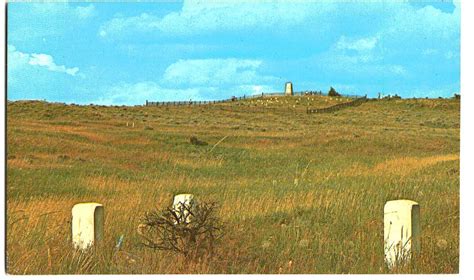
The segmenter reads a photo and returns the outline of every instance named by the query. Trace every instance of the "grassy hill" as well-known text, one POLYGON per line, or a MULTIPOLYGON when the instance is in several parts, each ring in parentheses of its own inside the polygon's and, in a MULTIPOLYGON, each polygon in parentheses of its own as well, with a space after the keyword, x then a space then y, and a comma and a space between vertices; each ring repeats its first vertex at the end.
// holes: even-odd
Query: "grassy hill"
POLYGON ((419 202, 421 209, 422 237, 422 254, 412 266, 395 272, 426 273, 457 273, 459 261, 459 184, 460 104, 458 100, 424 99, 370 101, 359 106, 328 114, 306 114, 306 109, 330 106, 348 100, 317 96, 263 98, 202 106, 135 107, 115 106, 82 106, 28 101, 8 102, 7 110, 7 272, 14 274, 100 273, 385 273, 383 245, 383 206, 387 200, 405 198, 419 202), (170 206, 174 194, 191 193, 203 200, 214 200, 220 204, 219 215, 226 225, 224 237, 213 256, 190 262, 180 255, 143 248, 136 230, 145 211, 170 206), (72 249, 70 231, 71 207, 78 202, 99 202, 105 206, 105 240, 94 253, 82 255, 72 249), (206 146, 191 145, 188 140, 192 135, 210 144, 206 146), (123 249, 114 254, 116 239, 124 234, 123 249))

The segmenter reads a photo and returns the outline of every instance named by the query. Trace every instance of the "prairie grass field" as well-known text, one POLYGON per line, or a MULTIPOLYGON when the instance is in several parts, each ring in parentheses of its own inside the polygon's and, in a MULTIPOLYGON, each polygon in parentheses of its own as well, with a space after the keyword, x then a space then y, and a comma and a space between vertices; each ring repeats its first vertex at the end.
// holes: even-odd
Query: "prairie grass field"
POLYGON ((83 106, 35 101, 7 102, 7 167, 6 204, 7 272, 11 274, 77 274, 260 273, 264 274, 293 273, 457 273, 459 269, 459 167, 460 145, 460 100, 434 99, 371 100, 361 105, 326 114, 306 114, 306 108, 321 108, 348 101, 344 98, 321 96, 285 97, 281 96, 198 106, 83 106), (170 206, 174 195, 181 193, 192 193, 200 200, 216 201, 219 205, 218 215, 225 225, 225 234, 213 253, 192 261, 171 252, 153 250, 143 246, 136 230, 145 212, 170 206), (386 200, 409 199, 419 202, 421 211, 421 252, 409 266, 390 271, 384 266, 383 227, 383 208, 386 200), (83 254, 73 249, 71 237, 71 208, 79 202, 102 202, 105 210, 105 238, 92 252, 83 254), (189 140, 192 135, 209 144, 205 146, 192 145, 189 140), (125 237, 122 249, 116 250, 115 245, 121 234, 125 237))

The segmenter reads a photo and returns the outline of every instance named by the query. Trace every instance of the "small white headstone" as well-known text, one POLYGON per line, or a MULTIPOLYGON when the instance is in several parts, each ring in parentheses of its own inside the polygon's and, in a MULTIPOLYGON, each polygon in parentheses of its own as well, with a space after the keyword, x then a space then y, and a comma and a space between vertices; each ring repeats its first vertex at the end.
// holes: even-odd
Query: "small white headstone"
POLYGON ((384 209, 384 238, 385 262, 390 269, 411 259, 413 253, 418 253, 420 249, 420 209, 418 203, 410 200, 395 200, 386 202, 384 209))
POLYGON ((98 241, 103 239, 104 209, 102 204, 96 203, 80 203, 75 205, 72 209, 72 236, 73 244, 75 248, 83 249, 83 250, 88 248, 98 241))
POLYGON ((187 219, 184 221, 187 223, 191 222, 192 219, 187 210, 183 210, 183 205, 191 209, 195 208, 197 202, 192 194, 179 194, 174 197, 173 205, 173 209, 175 210, 178 215, 179 218, 187 219), (181 213, 182 213, 184 217, 180 217, 181 213))

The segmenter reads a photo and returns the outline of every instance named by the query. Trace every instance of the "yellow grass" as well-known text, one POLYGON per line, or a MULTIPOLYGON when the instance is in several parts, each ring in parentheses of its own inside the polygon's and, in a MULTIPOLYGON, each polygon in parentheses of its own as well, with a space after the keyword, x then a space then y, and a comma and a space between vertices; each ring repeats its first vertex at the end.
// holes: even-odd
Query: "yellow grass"
POLYGON ((305 97, 287 97, 192 107, 124 107, 70 106, 37 102, 9 102, 7 109, 7 272, 13 274, 149 273, 457 273, 459 264, 459 100, 387 100, 370 102, 330 114, 306 115, 306 105, 315 108, 347 101, 315 96, 305 97), (214 254, 192 262, 170 252, 153 251, 142 246, 136 230, 145 212, 170 206, 174 195, 180 193, 193 193, 199 200, 211 200, 219 203, 218 215, 225 224, 225 235, 214 254), (411 265, 391 272, 384 266, 383 245, 383 206, 386 201, 403 198, 415 200, 421 204, 422 234, 422 253, 411 265), (105 206, 105 238, 92 253, 85 254, 73 251, 71 241, 71 208, 78 202, 99 202, 105 206), (191 135, 208 142, 208 146, 194 146, 188 142, 191 135), (125 237, 123 246, 117 253, 114 247, 120 235, 125 237), (135 127, 125 125, 134 121, 135 127))

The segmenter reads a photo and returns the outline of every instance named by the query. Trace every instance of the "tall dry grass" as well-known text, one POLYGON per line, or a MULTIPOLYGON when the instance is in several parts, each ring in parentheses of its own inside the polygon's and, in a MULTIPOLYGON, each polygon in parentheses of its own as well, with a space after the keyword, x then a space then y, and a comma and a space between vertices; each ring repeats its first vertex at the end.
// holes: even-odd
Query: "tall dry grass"
POLYGON ((323 107, 326 103, 343 102, 322 97, 287 97, 200 107, 129 107, 69 106, 36 102, 9 102, 7 109, 7 272, 11 274, 184 273, 457 273, 459 264, 459 100, 387 100, 367 103, 332 114, 314 116, 305 114, 306 106, 323 107), (226 235, 214 254, 190 262, 182 257, 168 252, 153 251, 142 246, 136 230, 144 211, 170 206, 174 194, 191 192, 199 198, 216 201, 221 205, 219 215, 226 225, 226 235), (383 260, 383 206, 386 201, 400 198, 413 199, 421 204, 422 251, 411 265, 391 272, 386 269, 383 260), (90 252, 84 254, 74 250, 71 243, 71 208, 76 202, 101 202, 105 208, 105 239, 90 252), (204 147, 191 145, 188 138, 193 135, 209 143, 204 147), (120 235, 124 235, 123 248, 116 250, 115 245, 120 235), (126 126, 126 122, 135 122, 135 127, 126 126))

